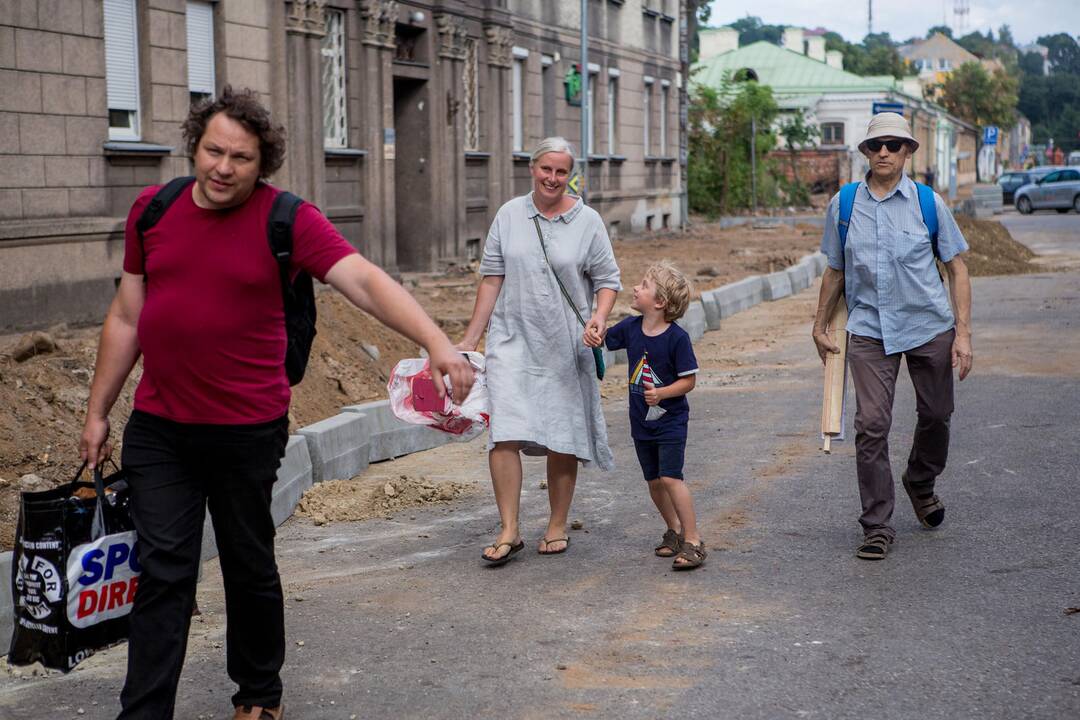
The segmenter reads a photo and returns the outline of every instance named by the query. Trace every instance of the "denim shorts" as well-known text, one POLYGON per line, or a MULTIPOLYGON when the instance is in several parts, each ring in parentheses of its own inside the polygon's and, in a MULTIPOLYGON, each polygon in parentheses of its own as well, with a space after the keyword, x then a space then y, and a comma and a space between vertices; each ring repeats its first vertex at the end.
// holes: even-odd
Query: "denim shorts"
POLYGON ((686 440, 670 441, 652 441, 635 439, 634 443, 638 458, 645 480, 650 481, 663 477, 668 477, 682 480, 686 440))

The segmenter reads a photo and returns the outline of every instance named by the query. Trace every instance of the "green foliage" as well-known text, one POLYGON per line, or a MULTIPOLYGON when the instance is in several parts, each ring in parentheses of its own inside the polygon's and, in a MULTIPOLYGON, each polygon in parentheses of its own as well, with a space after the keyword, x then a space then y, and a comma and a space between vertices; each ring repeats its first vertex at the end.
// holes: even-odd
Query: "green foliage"
POLYGON ((763 40, 775 44, 780 44, 784 26, 780 25, 765 25, 759 17, 748 15, 730 24, 731 27, 739 31, 739 37, 740 47, 763 40))
POLYGON ((1073 37, 1065 33, 1058 33, 1053 35, 1038 37, 1038 43, 1048 48, 1048 58, 1051 64, 1051 72, 1057 73, 1080 74, 1080 46, 1073 37))
POLYGON ((1080 141, 1077 136, 1080 131, 1080 74, 1057 74, 1049 76, 1025 75, 1019 94, 1019 109, 1032 123, 1033 143, 1045 143, 1051 138, 1066 151, 1080 148, 1080 141))
MULTIPOLYGON (((1044 73, 1044 61, 1042 56, 1036 52, 1028 52, 1022 54, 1019 59, 1019 70, 1023 75, 1041 77, 1044 73)), ((1021 91, 1024 89, 1022 85, 1021 91)))
POLYGON ((968 62, 953 71, 941 85, 942 103, 949 111, 979 127, 993 125, 1009 129, 1015 124, 1018 86, 1018 80, 999 70, 990 75, 978 62, 968 62))
POLYGON ((948 26, 941 25, 930 27, 925 36, 928 39, 936 33, 940 33, 951 39, 953 38, 952 29, 948 26))
POLYGON ((720 89, 699 87, 694 94, 689 110, 688 165, 688 198, 691 211, 713 216, 751 207, 752 202, 751 191, 751 127, 754 120, 757 130, 754 141, 758 172, 758 202, 776 198, 775 193, 767 193, 767 179, 771 174, 767 154, 775 147, 776 137, 770 129, 778 111, 771 89, 752 81, 737 83, 728 81, 720 89))
POLYGON ((799 178, 797 158, 799 150, 815 147, 821 130, 815 125, 808 123, 805 113, 800 110, 787 116, 781 123, 778 130, 779 136, 784 139, 791 167, 791 181, 784 178, 781 184, 790 204, 799 205, 808 205, 810 201, 809 190, 799 178))
POLYGON ((888 33, 878 33, 866 36, 862 44, 853 44, 846 41, 837 32, 827 32, 825 36, 827 50, 838 50, 843 53, 843 65, 845 70, 862 76, 879 75, 890 75, 899 79, 908 73, 907 63, 899 54, 888 33))

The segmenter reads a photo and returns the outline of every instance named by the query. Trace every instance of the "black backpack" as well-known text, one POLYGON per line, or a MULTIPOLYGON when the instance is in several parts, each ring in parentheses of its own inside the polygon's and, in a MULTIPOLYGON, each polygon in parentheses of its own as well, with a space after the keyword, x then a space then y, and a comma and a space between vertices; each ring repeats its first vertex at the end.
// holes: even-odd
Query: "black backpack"
MULTIPOLYGON (((290 279, 290 263, 292 252, 292 227, 302 199, 283 190, 276 196, 268 218, 267 233, 270 249, 278 264, 283 299, 287 340, 287 346, 284 362, 289 385, 296 385, 303 379, 316 331, 317 313, 312 278, 304 271, 299 271, 294 281, 290 279)), ((195 181, 193 176, 175 178, 161 188, 141 214, 136 224, 141 243, 143 235, 158 222, 181 193, 195 181)), ((144 281, 146 276, 144 255, 144 281)))

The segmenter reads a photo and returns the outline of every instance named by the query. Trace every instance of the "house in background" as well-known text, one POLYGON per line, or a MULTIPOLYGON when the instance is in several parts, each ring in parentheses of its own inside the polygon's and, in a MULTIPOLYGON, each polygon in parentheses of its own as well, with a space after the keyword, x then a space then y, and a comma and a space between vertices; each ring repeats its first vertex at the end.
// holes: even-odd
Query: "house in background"
POLYGON ((694 67, 693 84, 719 88, 734 76, 751 77, 770 87, 782 113, 802 112, 820 129, 819 148, 800 152, 801 178, 828 190, 864 175, 869 165, 857 147, 875 110, 890 109, 901 112, 909 121, 921 148, 910 159, 907 171, 913 178, 923 180, 928 169, 933 172, 935 188, 953 197, 975 181, 976 129, 923 97, 911 83, 888 76, 863 77, 841 70, 842 56, 821 59, 814 42, 798 36, 796 28, 785 31, 785 48, 763 41, 732 49, 730 41, 718 42, 715 38, 729 38, 731 34, 720 32, 702 46, 702 57, 694 67), (713 55, 705 48, 725 50, 713 55), (806 52, 793 50, 801 46, 806 52))
POLYGON ((123 220, 140 189, 192 172, 179 129, 192 101, 218 93, 226 84, 256 89, 288 133, 286 164, 270 181, 315 202, 355 248, 390 272, 434 270, 479 256, 491 221, 502 202, 529 189, 528 153, 544 136, 560 134, 579 145, 581 101, 593 109, 588 156, 589 200, 616 231, 676 226, 681 220, 679 156, 680 21, 678 0, 590 1, 588 67, 580 68, 580 3, 544 0, 1 0, 0 7, 0 268, 0 330, 100 321, 113 295, 123 257, 123 220), (568 91, 584 69, 592 81, 587 99, 568 91))

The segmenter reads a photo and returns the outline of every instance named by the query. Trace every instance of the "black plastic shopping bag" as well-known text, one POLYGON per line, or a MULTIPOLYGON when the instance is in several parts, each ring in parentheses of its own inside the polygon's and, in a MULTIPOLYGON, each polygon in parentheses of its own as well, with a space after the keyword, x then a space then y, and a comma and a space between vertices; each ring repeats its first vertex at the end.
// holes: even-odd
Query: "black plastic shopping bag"
POLYGON ((127 617, 132 607, 140 570, 137 557, 136 538, 129 510, 130 494, 122 469, 104 478, 100 470, 94 470, 92 483, 79 480, 86 463, 72 482, 45 492, 23 492, 15 541, 11 578, 14 604, 14 629, 8 659, 11 664, 27 664, 40 661, 44 666, 67 672, 98 650, 127 638, 127 617))

